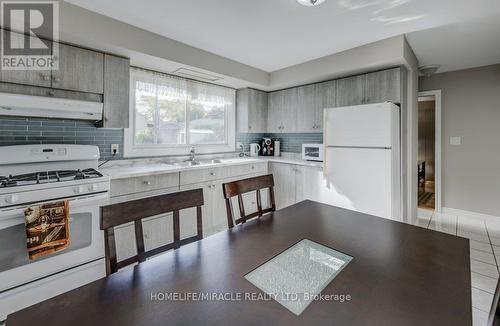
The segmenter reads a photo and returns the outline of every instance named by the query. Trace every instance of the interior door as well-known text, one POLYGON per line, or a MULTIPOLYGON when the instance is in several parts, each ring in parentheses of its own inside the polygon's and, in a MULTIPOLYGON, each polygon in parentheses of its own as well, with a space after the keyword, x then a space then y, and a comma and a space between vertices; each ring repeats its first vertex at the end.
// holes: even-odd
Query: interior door
POLYGON ((377 216, 388 218, 392 218, 392 174, 391 169, 392 155, 391 150, 383 149, 361 148, 330 148, 326 148, 326 175, 328 185, 332 190, 330 199, 333 205, 377 216))

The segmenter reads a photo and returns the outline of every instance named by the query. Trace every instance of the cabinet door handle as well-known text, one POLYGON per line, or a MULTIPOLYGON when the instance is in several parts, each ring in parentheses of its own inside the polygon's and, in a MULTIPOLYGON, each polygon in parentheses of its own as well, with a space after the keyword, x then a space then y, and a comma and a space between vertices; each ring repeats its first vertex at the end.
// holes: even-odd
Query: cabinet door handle
POLYGON ((252 164, 251 169, 255 169, 255 165, 254 167, 252 164))
POLYGON ((142 182, 144 183, 142 184, 147 185, 151 185, 151 181, 148 181, 146 180, 142 182))
POLYGON ((49 81, 50 79, 49 75, 47 74, 42 74, 44 73, 40 74, 40 76, 41 80, 45 81, 49 81))
POLYGON ((210 175, 213 176, 216 174, 214 172, 210 172, 210 175))

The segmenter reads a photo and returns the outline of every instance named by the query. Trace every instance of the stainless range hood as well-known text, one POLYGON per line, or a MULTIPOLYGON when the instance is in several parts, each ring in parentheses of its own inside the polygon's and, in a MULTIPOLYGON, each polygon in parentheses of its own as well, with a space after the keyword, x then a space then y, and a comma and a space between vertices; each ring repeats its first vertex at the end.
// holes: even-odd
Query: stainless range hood
POLYGON ((69 99, 56 98, 8 93, 0 93, 0 116, 12 116, 35 117, 54 118, 73 119, 98 121, 102 120, 103 112, 103 103, 69 99))

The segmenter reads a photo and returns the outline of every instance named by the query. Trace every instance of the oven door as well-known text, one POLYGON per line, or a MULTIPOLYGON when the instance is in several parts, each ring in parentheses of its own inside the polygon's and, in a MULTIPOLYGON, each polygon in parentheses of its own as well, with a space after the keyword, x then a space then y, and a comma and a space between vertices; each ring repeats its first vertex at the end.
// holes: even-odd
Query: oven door
POLYGON ((96 194, 69 198, 69 205, 70 243, 68 247, 60 251, 35 260, 29 260, 26 247, 26 238, 24 210, 28 207, 42 203, 37 203, 0 209, 0 280, 0 293, 22 285, 99 259, 104 257, 103 233, 100 229, 100 206, 107 204, 109 200, 108 193, 96 194))

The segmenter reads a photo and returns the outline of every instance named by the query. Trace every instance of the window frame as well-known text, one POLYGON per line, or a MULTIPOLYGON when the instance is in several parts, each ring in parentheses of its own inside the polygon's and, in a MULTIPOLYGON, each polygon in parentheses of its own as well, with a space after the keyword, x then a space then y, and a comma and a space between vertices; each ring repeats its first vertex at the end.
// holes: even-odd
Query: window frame
POLYGON ((124 129, 124 158, 159 156, 181 156, 188 155, 191 147, 195 147, 196 154, 210 154, 235 152, 236 134, 236 90, 228 87, 212 84, 171 75, 137 68, 131 68, 130 74, 129 127, 124 129), (154 80, 155 75, 159 76, 179 78, 186 80, 186 82, 202 83, 220 87, 224 87, 234 91, 234 95, 233 104, 227 108, 224 117, 224 127, 225 139, 223 144, 189 144, 190 137, 189 126, 190 122, 189 115, 189 104, 186 102, 186 144, 140 145, 135 145, 135 121, 136 117, 135 106, 135 97, 136 93, 135 86, 135 80, 145 78, 154 80))

